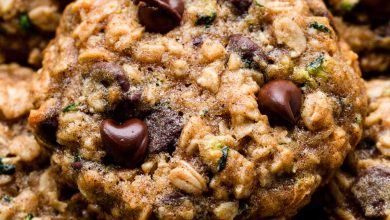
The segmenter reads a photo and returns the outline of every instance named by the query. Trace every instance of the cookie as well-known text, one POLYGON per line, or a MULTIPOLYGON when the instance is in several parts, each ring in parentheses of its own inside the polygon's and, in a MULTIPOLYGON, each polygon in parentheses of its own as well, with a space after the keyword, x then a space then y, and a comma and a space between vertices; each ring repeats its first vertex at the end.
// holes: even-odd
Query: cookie
POLYGON ((53 36, 60 19, 60 14, 65 4, 71 1, 65 0, 5 0, 0 2, 0 63, 18 62, 31 65, 35 67, 40 67, 42 59, 42 51, 53 36))
POLYGON ((291 216, 308 201, 311 195, 341 164, 348 151, 356 145, 361 135, 361 118, 365 115, 366 95, 359 71, 356 67, 357 56, 341 43, 325 15, 329 12, 321 1, 202 1, 148 1, 109 0, 95 1, 79 0, 68 6, 64 12, 57 36, 45 51, 43 67, 39 74, 48 93, 42 95, 39 108, 30 112, 29 122, 38 141, 55 152, 52 161, 53 166, 60 170, 67 182, 78 189, 91 203, 95 203, 114 218, 133 219, 241 219, 291 216))
POLYGON ((383 0, 327 0, 328 4, 336 16, 334 22, 336 28, 340 34, 340 37, 344 40, 351 46, 352 50, 359 54, 360 64, 363 72, 369 74, 381 72, 384 73, 390 69, 390 16, 390 5, 389 1, 383 0))
POLYGON ((37 143, 27 123, 27 118, 29 111, 33 106, 32 88, 31 84, 36 73, 30 69, 21 67, 15 64, 9 65, 0 65, 0 219, 6 220, 15 219, 31 219, 35 218, 48 219, 95 219, 102 215, 97 207, 87 202, 78 191, 66 185, 65 181, 61 181, 61 175, 54 169, 49 167, 50 161, 50 152, 46 149, 37 143))
POLYGON ((336 174, 334 178, 323 192, 319 193, 316 198, 322 198, 320 203, 331 219, 387 219, 390 215, 390 201, 389 192, 390 174, 389 151, 390 144, 389 140, 390 134, 390 79, 375 79, 367 82, 368 95, 370 99, 368 116, 364 121, 365 130, 364 134, 364 138, 355 151, 351 152, 342 168, 336 174))
POLYGON ((35 140, 28 127, 26 118, 22 118, 12 123, 0 121, 0 218, 5 220, 18 219, 31 219, 35 218, 50 219, 103 219, 104 215, 99 211, 99 207, 88 203, 78 191, 66 185, 61 179, 61 174, 54 169, 48 166, 50 163, 50 153, 39 145, 35 140))
POLYGON ((33 91, 34 85, 33 81, 38 80, 34 78, 35 72, 29 68, 22 67, 17 64, 11 64, 7 65, 0 65, 0 120, 13 120, 27 115, 34 105, 34 98, 33 91))

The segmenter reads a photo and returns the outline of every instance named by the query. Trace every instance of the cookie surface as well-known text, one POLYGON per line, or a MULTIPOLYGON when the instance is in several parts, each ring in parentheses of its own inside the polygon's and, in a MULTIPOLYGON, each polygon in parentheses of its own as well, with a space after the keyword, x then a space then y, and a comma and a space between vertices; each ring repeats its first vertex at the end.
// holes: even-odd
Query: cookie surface
POLYGON ((6 220, 17 219, 31 219, 35 218, 50 219, 94 219, 99 217, 99 211, 93 210, 93 206, 86 202, 78 191, 70 188, 65 184, 61 184, 61 176, 56 170, 49 167, 50 161, 50 152, 37 143, 27 123, 27 117, 30 110, 33 106, 33 90, 32 86, 33 78, 36 73, 30 69, 21 67, 15 64, 8 65, 0 65, 0 219, 6 220))
POLYGON ((99 204, 107 213, 117 218, 136 219, 158 218, 163 219, 240 219, 291 216, 308 201, 312 193, 342 162, 347 152, 353 148, 361 136, 361 117, 365 114, 366 95, 358 70, 352 66, 356 61, 356 55, 337 41, 337 36, 324 15, 328 13, 322 1, 201 1, 147 1, 107 0, 95 1, 79 0, 67 7, 55 40, 46 50, 43 69, 39 74, 45 91, 40 102, 41 106, 30 114, 29 121, 39 142, 56 151, 51 162, 60 170, 67 182, 77 188, 90 202, 99 204))
POLYGON ((368 116, 364 121, 365 131, 364 139, 358 146, 356 150, 349 155, 343 168, 336 174, 329 186, 330 193, 326 193, 332 196, 326 204, 330 213, 338 219, 350 219, 387 218, 390 214, 390 190, 389 186, 390 180, 390 175, 389 150, 390 144, 389 140, 390 134, 390 80, 386 79, 375 79, 367 82, 368 95, 370 99, 368 116))
POLYGON ((17 62, 31 65, 35 67, 40 67, 42 60, 42 51, 49 42, 53 36, 60 19, 61 12, 64 6, 71 1, 65 0, 5 0, 0 2, 0 63, 4 63, 17 62))

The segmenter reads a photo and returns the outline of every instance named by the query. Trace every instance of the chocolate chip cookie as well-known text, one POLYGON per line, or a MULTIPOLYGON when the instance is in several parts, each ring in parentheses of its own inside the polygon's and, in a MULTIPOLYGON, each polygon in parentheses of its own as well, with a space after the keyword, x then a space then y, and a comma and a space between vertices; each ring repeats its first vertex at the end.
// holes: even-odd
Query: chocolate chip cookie
POLYGON ((2 0, 0 3, 0 63, 18 62, 31 65, 35 67, 41 67, 42 56, 41 52, 53 36, 60 19, 60 13, 65 5, 72 1, 68 0, 2 0))
POLYGON ((31 219, 35 218, 44 219, 103 219, 104 215, 99 210, 98 205, 89 204, 78 191, 66 185, 61 179, 61 174, 49 166, 50 162, 50 153, 38 144, 29 130, 25 117, 12 122, 7 122, 0 119, 0 218, 4 220, 21 219, 31 219))
POLYGON ((384 73, 389 71, 390 67, 390 2, 386 0, 328 0, 329 6, 336 16, 334 20, 334 23, 342 39, 346 41, 352 48, 352 50, 359 54, 360 58, 360 65, 364 73, 384 73))
POLYGON ((368 219, 373 218, 384 219, 390 217, 390 167, 389 163, 390 135, 390 79, 377 79, 367 82, 368 95, 370 99, 368 116, 364 120, 365 132, 363 141, 358 145, 357 149, 348 156, 346 163, 336 175, 330 184, 328 194, 333 195, 326 204, 331 215, 336 217, 336 219, 368 219))
POLYGON ((311 194, 340 166, 346 155, 359 141, 362 131, 361 121, 366 112, 366 94, 356 63, 358 57, 340 42, 326 15, 328 11, 322 1, 286 0, 282 1, 256 0, 252 1, 180 0, 104 0, 98 1, 78 0, 67 7, 55 39, 46 50, 42 69, 38 75, 44 85, 39 108, 30 112, 29 122, 38 142, 55 151, 52 162, 70 185, 77 187, 88 200, 101 206, 103 210, 114 218, 131 219, 243 219, 291 216, 310 199, 311 194))
POLYGON ((21 67, 15 64, 9 65, 0 65, 0 219, 4 220, 19 219, 24 219, 29 220, 34 218, 47 219, 95 219, 102 215, 99 211, 98 207, 88 203, 77 190, 69 187, 61 179, 61 175, 54 169, 49 167, 50 161, 50 152, 36 142, 27 123, 27 117, 30 109, 33 108, 32 86, 33 78, 35 74, 31 69, 21 67))
POLYGON ((37 79, 34 79, 34 71, 28 68, 21 67, 17 64, 11 64, 7 65, 0 65, 0 120, 14 120, 27 115, 34 105, 34 98, 33 91, 34 86, 32 82, 37 79))

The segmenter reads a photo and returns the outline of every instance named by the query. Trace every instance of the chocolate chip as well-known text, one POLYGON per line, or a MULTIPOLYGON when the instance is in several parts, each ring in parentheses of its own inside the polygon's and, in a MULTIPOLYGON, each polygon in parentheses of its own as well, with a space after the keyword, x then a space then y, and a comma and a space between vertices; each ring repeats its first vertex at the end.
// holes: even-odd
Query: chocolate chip
POLYGON ((129 90, 130 86, 128 78, 124 71, 122 67, 114 63, 110 62, 99 62, 92 65, 90 74, 96 80, 104 84, 109 84, 106 86, 110 86, 110 84, 114 84, 115 83, 119 85, 123 92, 127 92, 129 90))
POLYGON ((352 188, 352 192, 367 216, 374 217, 380 217, 385 215, 390 208, 390 168, 386 166, 378 165, 370 168, 362 172, 359 177, 355 184, 352 188))
POLYGON ((244 13, 244 12, 248 11, 248 9, 251 5, 252 4, 252 0, 229 0, 235 7, 240 13, 244 13))
POLYGON ((103 145, 109 156, 111 156, 113 160, 119 164, 129 168, 135 168, 143 160, 146 155, 149 140, 148 137, 148 128, 146 124, 141 120, 137 119, 132 119, 128 120, 122 124, 118 124, 111 119, 107 119, 102 121, 100 128, 101 137, 102 139, 103 145))
POLYGON ((280 118, 292 125, 296 124, 296 119, 299 114, 302 103, 302 96, 301 91, 295 84, 290 81, 284 80, 276 80, 266 83, 261 89, 258 96, 258 100, 260 111, 268 116, 270 121, 276 121, 280 118))
POLYGON ((179 136, 181 132, 182 128, 182 116, 177 112, 173 110, 169 109, 165 109, 161 110, 156 110, 147 116, 145 120, 148 126, 150 136, 149 153, 169 152, 173 152, 179 136))
POLYGON ((230 36, 229 41, 229 48, 235 52, 236 52, 245 57, 251 58, 261 51, 261 48, 255 43, 250 39, 247 37, 243 36, 239 34, 235 34, 235 35, 230 36))
POLYGON ((137 3, 139 2, 138 16, 141 24, 144 25, 147 31, 152 32, 164 33, 168 32, 176 27, 180 25, 182 18, 184 10, 184 0, 141 0, 136 2, 137 3))
POLYGON ((228 49, 239 54, 244 62, 249 63, 251 63, 256 60, 257 62, 265 61, 268 59, 267 57, 260 46, 247 37, 243 36, 239 34, 235 34, 230 36, 229 40, 228 49))

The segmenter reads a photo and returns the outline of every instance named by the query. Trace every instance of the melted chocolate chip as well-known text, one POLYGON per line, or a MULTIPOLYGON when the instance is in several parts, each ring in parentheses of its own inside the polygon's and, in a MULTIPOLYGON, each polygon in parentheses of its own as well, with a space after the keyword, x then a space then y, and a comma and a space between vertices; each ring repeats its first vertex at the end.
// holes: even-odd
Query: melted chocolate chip
POLYGON ((260 91, 258 96, 258 100, 260 111, 268 116, 270 121, 276 121, 280 118, 292 125, 296 124, 296 119, 300 112, 301 107, 302 103, 302 96, 301 91, 295 84, 290 81, 284 80, 276 80, 268 83, 263 86, 260 91))
POLYGON ((182 18, 184 10, 184 0, 139 0, 139 7, 138 16, 141 24, 144 25, 147 31, 152 32, 164 33, 168 32, 176 27, 180 25, 182 18))
POLYGON ((386 166, 379 165, 368 169, 362 172, 358 179, 356 183, 352 188, 352 192, 363 209, 366 215, 372 217, 380 217, 385 215, 386 211, 390 209, 390 168, 386 166))
POLYGON ((122 124, 118 124, 114 121, 110 119, 105 119, 101 124, 100 129, 103 145, 109 156, 111 156, 114 161, 126 167, 131 168, 135 168, 143 160, 146 155, 149 140, 148 137, 148 128, 146 124, 141 120, 137 119, 131 119, 127 121, 122 124))
POLYGON ((182 117, 178 112, 168 109, 164 109, 162 110, 156 110, 147 116, 145 120, 148 126, 150 136, 149 153, 169 152, 173 152, 179 136, 181 132, 182 128, 182 117))
POLYGON ((122 67, 114 63, 110 62, 100 62, 92 65, 90 75, 98 81, 103 83, 104 84, 108 84, 107 86, 114 83, 118 84, 120 88, 121 88, 123 92, 127 92, 129 90, 130 86, 129 80, 122 67))
POLYGON ((244 12, 248 11, 248 10, 252 3, 252 0, 229 0, 235 7, 240 13, 244 13, 244 12))

